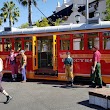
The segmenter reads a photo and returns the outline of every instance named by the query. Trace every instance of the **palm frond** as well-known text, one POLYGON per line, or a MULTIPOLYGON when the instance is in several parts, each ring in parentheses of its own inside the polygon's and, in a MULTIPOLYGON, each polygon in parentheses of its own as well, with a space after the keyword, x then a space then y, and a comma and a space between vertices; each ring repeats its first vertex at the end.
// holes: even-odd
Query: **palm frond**
POLYGON ((0 15, 3 19, 4 22, 8 21, 6 20, 9 19, 9 25, 16 23, 14 22, 17 21, 18 17, 20 16, 19 9, 20 8, 16 7, 15 3, 12 1, 8 2, 5 2, 3 8, 1 10, 1 14, 0 15))

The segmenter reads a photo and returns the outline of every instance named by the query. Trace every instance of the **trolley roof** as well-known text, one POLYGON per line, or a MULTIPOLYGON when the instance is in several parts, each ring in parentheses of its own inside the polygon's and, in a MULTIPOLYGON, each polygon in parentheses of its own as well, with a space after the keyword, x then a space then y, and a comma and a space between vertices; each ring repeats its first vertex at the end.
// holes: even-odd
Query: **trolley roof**
MULTIPOLYGON (((17 29, 12 28, 11 31, 2 31, 0 32, 0 36, 6 36, 19 35, 23 35, 34 34, 38 35, 37 34, 39 35, 40 34, 42 35, 46 33, 48 35, 56 34, 56 35, 60 33, 61 32, 71 32, 83 30, 95 30, 99 29, 110 28, 110 21, 101 21, 97 24, 84 24, 86 23, 80 24, 71 24, 56 26, 41 27, 34 27, 21 29, 15 28, 17 29)), ((109 30, 105 30, 103 31, 107 31, 109 30)))

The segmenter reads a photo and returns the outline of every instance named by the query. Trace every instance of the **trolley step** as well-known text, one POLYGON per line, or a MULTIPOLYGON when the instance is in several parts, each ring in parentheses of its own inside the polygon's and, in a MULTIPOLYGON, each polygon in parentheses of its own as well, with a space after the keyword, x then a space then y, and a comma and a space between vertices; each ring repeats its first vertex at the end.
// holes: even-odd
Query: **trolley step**
POLYGON ((53 70, 54 69, 46 68, 39 68, 39 69, 35 71, 35 75, 39 75, 52 76, 58 76, 58 72, 53 70))

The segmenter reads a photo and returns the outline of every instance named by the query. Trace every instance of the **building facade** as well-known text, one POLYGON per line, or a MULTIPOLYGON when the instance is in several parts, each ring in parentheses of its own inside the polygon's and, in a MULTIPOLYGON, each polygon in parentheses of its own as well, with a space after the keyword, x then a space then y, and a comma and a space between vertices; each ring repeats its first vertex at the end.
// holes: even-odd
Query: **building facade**
MULTIPOLYGON (((64 19, 65 21, 65 23, 84 23, 86 22, 86 0, 74 0, 66 1, 68 0, 63 0, 63 4, 60 4, 60 2, 57 3, 56 9, 50 17, 47 18, 52 19, 50 20, 54 21, 59 18, 64 19), (80 16, 80 20, 77 22, 76 20, 76 16, 80 16)), ((104 20, 104 15, 103 13, 106 9, 106 0, 88 0, 88 2, 89 18, 92 18, 96 16, 94 16, 95 12, 99 12, 100 14, 100 19, 103 20, 104 20)))

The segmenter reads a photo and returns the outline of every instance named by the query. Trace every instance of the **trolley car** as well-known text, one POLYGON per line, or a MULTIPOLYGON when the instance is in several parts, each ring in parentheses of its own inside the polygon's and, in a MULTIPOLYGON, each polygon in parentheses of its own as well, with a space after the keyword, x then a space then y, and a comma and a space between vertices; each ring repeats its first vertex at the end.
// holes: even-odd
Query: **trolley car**
MULTIPOLYGON (((57 80, 66 81, 66 77, 65 72, 63 66, 64 65, 63 60, 66 56, 66 52, 70 52, 72 57, 74 61, 73 69, 74 77, 80 76, 85 77, 90 77, 90 74, 92 62, 92 57, 93 53, 91 49, 95 45, 97 45, 102 55, 101 60, 101 71, 104 84, 105 83, 110 83, 110 21, 100 21, 99 23, 87 24, 70 24, 57 26, 41 27, 33 27, 22 29, 5 28, 5 30, 0 32, 0 56, 3 60, 5 65, 5 62, 6 58, 9 53, 10 49, 14 49, 16 53, 19 49, 23 49, 26 50, 26 54, 28 58, 27 71, 27 78, 32 79, 38 79, 57 80)), ((10 73, 10 66, 8 69, 4 67, 4 73, 10 73)))

